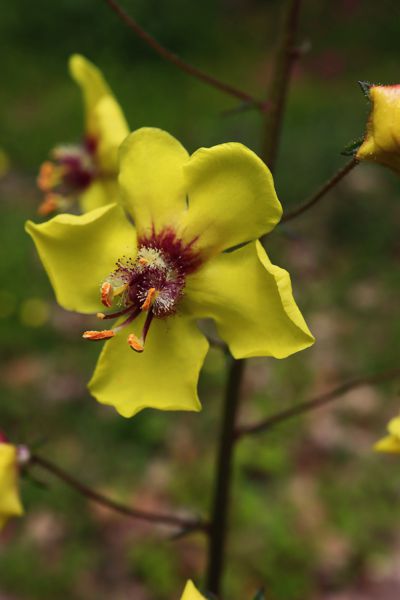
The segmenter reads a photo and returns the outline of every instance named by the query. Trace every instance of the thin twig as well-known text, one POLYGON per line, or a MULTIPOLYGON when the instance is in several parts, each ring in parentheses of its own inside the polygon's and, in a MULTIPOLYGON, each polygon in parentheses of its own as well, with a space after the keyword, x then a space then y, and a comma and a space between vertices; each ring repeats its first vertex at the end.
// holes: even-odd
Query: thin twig
POLYGON ((294 417, 321 407, 342 396, 353 389, 367 385, 374 385, 388 381, 400 377, 400 369, 394 369, 369 376, 356 378, 337 387, 330 391, 315 398, 282 411, 263 420, 257 423, 238 427, 235 433, 236 440, 246 435, 261 433, 269 430, 275 426, 294 417))
POLYGON ((285 214, 280 222, 287 222, 307 211, 317 203, 328 192, 355 167, 358 163, 357 159, 353 158, 348 162, 331 177, 326 183, 322 185, 316 193, 309 199, 297 208, 285 214))
POLYGON ((127 26, 141 39, 159 55, 186 73, 225 93, 243 101, 247 104, 255 106, 264 112, 268 107, 267 103, 258 100, 246 93, 214 77, 181 59, 180 57, 163 46, 151 35, 140 26, 120 5, 116 0, 105 0, 110 7, 127 26))
POLYGON ((269 98, 270 107, 268 112, 265 116, 264 131, 264 136, 262 154, 264 160, 272 172, 274 171, 278 150, 288 90, 294 63, 299 56, 299 52, 295 45, 299 19, 301 0, 290 0, 287 7, 282 27, 282 31, 279 41, 272 80, 269 87, 269 98))
POLYGON ((49 472, 77 491, 84 496, 112 510, 131 518, 143 520, 149 522, 168 525, 182 528, 183 532, 188 532, 196 530, 207 530, 207 523, 199 519, 192 519, 180 517, 176 515, 163 514, 135 509, 121 503, 115 501, 103 495, 82 483, 58 466, 47 459, 36 454, 32 454, 29 464, 36 465, 49 472))

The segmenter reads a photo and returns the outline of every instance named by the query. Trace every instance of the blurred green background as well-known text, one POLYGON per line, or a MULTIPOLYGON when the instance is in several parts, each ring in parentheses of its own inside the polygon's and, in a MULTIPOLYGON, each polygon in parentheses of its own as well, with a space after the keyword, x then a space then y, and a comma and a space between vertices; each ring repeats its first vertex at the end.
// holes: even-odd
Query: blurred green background
MULTIPOLYGON (((190 150, 234 139, 259 151, 263 132, 262 118, 254 111, 238 111, 238 102, 174 69, 136 39, 101 0, 18 0, 2 5, 0 17, 0 54, 2 63, 1 124, 0 145, 10 161, 10 170, 1 180, 0 324, 1 328, 0 425, 13 441, 31 443, 84 481, 121 500, 148 509, 208 512, 225 364, 219 351, 211 350, 199 385, 204 411, 198 415, 147 411, 128 421, 92 400, 84 388, 97 358, 98 346, 80 342, 85 319, 60 309, 22 224, 35 216, 40 197, 34 183, 38 167, 54 144, 79 140, 82 130, 82 98, 67 73, 68 55, 81 52, 101 68, 121 104, 132 129, 145 125, 163 127, 178 137, 190 150)), ((227 569, 227 599, 247 600, 264 584, 268 600, 394 600, 400 597, 400 459, 373 454, 370 447, 399 409, 399 383, 357 389, 327 408, 288 423, 267 434, 245 440, 238 446, 227 569)), ((269 235, 271 260, 291 271, 296 298, 318 341, 313 348, 284 361, 254 360, 248 364, 241 419, 251 421, 330 389, 347 378, 397 366, 400 351, 399 272, 400 177, 376 166, 359 166, 316 209, 269 235)), ((36 471, 40 484, 26 478, 21 486, 27 517, 9 525, 0 538, 0 600, 171 600, 179 598, 185 580, 191 576, 201 587, 204 568, 204 541, 199 534, 171 541, 171 530, 128 520, 90 504, 59 482, 36 471)), ((363 132, 368 107, 356 80, 395 84, 399 78, 400 8, 396 0, 304 0, 299 38, 304 54, 295 69, 277 169, 276 188, 284 208, 298 204, 345 161, 340 150, 363 132)), ((261 0, 124 0, 124 7, 164 44, 193 63, 262 99, 266 94, 282 2, 261 0)))

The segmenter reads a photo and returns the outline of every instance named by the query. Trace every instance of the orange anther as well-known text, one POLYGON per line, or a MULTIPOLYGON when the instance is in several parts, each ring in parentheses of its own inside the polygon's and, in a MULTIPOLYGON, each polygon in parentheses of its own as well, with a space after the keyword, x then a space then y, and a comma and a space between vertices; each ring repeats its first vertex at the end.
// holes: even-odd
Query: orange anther
POLYGON ((114 294, 113 291, 113 286, 108 282, 104 282, 101 287, 101 300, 103 304, 104 305, 109 308, 112 306, 112 302, 114 294))
POLYGON ((115 332, 112 330, 104 330, 102 331, 87 331, 83 333, 82 337, 85 339, 95 341, 107 339, 109 339, 115 336, 115 332))
POLYGON ((144 348, 143 342, 134 334, 133 333, 128 336, 128 343, 131 348, 137 352, 143 352, 144 348))
POLYGON ((156 294, 156 287, 155 289, 154 287, 149 289, 145 300, 141 306, 141 310, 148 311, 151 306, 156 294))
POLYGON ((45 197, 43 201, 38 208, 38 214, 42 216, 46 216, 51 213, 58 209, 59 203, 58 201, 59 197, 57 194, 48 193, 45 197))
POLYGON ((142 257, 137 261, 143 266, 146 266, 148 264, 148 260, 142 257))
POLYGON ((40 168, 39 174, 37 178, 37 182, 39 189, 45 192, 50 191, 53 187, 54 183, 54 179, 55 167, 53 163, 49 161, 45 161, 40 168))

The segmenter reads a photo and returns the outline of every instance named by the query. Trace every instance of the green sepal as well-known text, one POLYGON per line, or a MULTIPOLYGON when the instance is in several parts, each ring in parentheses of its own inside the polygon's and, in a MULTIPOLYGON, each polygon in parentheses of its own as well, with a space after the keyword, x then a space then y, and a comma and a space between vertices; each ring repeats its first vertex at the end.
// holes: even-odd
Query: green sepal
POLYGON ((350 143, 341 151, 341 155, 348 156, 353 156, 355 155, 362 144, 364 140, 364 138, 362 137, 350 143))
POLYGON ((365 97, 369 100, 370 100, 370 89, 374 84, 364 81, 358 81, 359 86, 360 86, 363 93, 365 97))

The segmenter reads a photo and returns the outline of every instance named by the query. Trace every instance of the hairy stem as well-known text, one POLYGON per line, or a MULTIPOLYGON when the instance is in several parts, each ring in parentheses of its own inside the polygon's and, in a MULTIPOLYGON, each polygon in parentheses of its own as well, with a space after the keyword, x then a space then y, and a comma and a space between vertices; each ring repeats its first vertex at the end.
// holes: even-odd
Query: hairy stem
POLYGON ((357 159, 353 158, 340 169, 307 200, 297 208, 285 214, 280 222, 287 222, 292 220, 307 211, 320 201, 325 195, 328 192, 336 186, 358 163, 357 159))
POLYGON ((207 523, 198 519, 183 518, 175 515, 163 514, 135 509, 113 500, 103 495, 77 480, 77 479, 52 462, 45 458, 36 454, 32 454, 28 465, 36 465, 47 471, 68 485, 87 498, 123 515, 134 519, 138 519, 153 523, 168 525, 181 528, 185 532, 207 529, 207 523))
POLYGON ((237 439, 247 435, 256 434, 268 431, 272 428, 296 416, 312 411, 325 405, 336 399, 341 397, 351 390, 367 385, 374 385, 392 380, 400 377, 400 369, 393 369, 387 371, 381 372, 374 375, 356 378, 337 387, 332 390, 317 397, 275 414, 257 423, 238 427, 235 433, 237 439))
POLYGON ((242 377, 245 365, 245 360, 232 360, 232 364, 229 369, 224 404, 217 463, 217 468, 210 529, 208 557, 207 589, 217 596, 220 594, 224 564, 226 538, 233 464, 233 450, 235 439, 234 431, 240 395, 242 377))
POLYGON ((255 106, 264 112, 268 108, 266 103, 258 100, 245 92, 226 83, 188 63, 172 52, 163 46, 151 35, 140 26, 120 5, 116 0, 105 0, 110 7, 129 28, 161 57, 171 63, 184 72, 227 94, 236 98, 249 105, 255 106))
POLYGON ((301 0, 289 0, 284 17, 283 24, 275 61, 275 67, 271 83, 270 83, 268 96, 269 104, 269 111, 265 114, 264 125, 264 135, 262 153, 263 158, 271 171, 274 171, 278 151, 287 96, 292 70, 295 61, 298 56, 298 51, 295 46, 300 10, 301 0))

